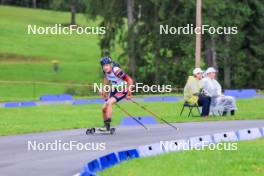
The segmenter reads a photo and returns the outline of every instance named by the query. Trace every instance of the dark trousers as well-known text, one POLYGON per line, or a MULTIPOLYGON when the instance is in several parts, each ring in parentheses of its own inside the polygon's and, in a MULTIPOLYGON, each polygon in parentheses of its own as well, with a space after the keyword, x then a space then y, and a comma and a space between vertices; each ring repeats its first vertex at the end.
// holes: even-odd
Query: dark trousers
POLYGON ((202 106, 202 111, 201 115, 202 117, 204 116, 208 116, 210 111, 210 108, 211 98, 206 96, 199 96, 198 103, 199 106, 202 106))

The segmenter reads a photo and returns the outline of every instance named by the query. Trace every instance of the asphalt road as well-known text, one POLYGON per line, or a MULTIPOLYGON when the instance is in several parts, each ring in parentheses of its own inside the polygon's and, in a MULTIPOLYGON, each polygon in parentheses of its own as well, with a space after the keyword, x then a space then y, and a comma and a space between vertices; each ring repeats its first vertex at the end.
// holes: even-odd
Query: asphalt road
POLYGON ((264 127, 264 120, 242 120, 238 121, 226 121, 204 122, 174 123, 176 126, 180 128, 180 130, 176 131, 169 126, 163 125, 149 125, 149 130, 147 131, 140 126, 128 127, 117 127, 115 135, 107 135, 97 134, 86 136, 85 133, 85 129, 69 130, 30 134, 0 137, 0 175, 7 176, 27 175, 28 176, 71 176, 79 172, 85 163, 93 159, 109 152, 132 148, 147 144, 155 143, 166 140, 185 139, 196 136, 241 129, 257 127, 264 127), (63 144, 73 141, 75 143, 88 144, 94 144, 105 143, 105 150, 101 151, 78 150, 74 148, 70 151, 61 150, 57 151, 47 150, 36 151, 32 150, 28 150, 28 142, 34 143, 34 141, 39 144, 40 147, 44 146, 40 143, 49 143, 56 142, 63 144))

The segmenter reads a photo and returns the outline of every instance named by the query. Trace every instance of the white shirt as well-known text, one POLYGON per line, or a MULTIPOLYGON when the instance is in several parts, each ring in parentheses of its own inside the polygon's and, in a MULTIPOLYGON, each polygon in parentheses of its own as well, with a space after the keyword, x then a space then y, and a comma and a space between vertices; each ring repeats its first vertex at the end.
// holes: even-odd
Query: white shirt
MULTIPOLYGON (((106 79, 107 79, 111 82, 113 86, 121 86, 125 84, 126 82, 121 78, 117 76, 121 70, 123 72, 119 67, 113 67, 111 72, 109 73, 105 73, 105 75, 106 79)), ((124 72, 123 74, 125 74, 124 72)))
POLYGON ((204 90, 210 97, 216 97, 221 96, 222 92, 221 94, 222 90, 221 85, 219 84, 217 80, 209 78, 210 77, 206 77, 202 79, 202 82, 204 90))

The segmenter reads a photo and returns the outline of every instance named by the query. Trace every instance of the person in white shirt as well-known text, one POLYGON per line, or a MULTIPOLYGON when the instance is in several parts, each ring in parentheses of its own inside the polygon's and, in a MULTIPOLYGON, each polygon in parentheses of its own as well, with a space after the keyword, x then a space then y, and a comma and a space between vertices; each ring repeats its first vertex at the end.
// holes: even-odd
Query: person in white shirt
POLYGON ((236 102, 233 96, 226 96, 222 94, 222 90, 221 86, 215 78, 216 76, 216 72, 217 72, 213 67, 209 67, 206 71, 205 73, 205 77, 202 80, 203 88, 207 95, 211 97, 211 105, 219 107, 223 109, 223 114, 221 115, 225 116, 229 111, 231 114, 232 115, 234 115, 236 110, 237 110, 236 102))

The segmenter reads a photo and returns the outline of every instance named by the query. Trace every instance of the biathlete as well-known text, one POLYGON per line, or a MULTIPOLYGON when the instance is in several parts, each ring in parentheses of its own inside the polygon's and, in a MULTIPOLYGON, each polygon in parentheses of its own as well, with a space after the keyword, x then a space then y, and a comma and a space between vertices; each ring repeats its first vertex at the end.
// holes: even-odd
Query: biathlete
POLYGON ((119 65, 113 63, 112 59, 109 57, 102 57, 100 61, 101 66, 104 73, 104 85, 109 85, 110 82, 112 87, 110 92, 101 92, 102 95, 105 99, 106 100, 102 108, 103 119, 104 121, 104 126, 100 128, 99 127, 99 131, 109 131, 110 129, 110 125, 112 117, 112 107, 113 105, 126 97, 127 99, 131 99, 132 95, 132 94, 129 88, 133 83, 133 81, 130 76, 129 76, 121 69, 119 65))

